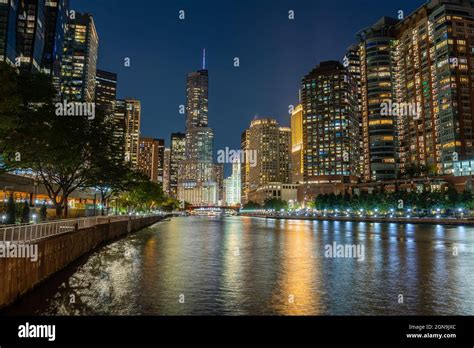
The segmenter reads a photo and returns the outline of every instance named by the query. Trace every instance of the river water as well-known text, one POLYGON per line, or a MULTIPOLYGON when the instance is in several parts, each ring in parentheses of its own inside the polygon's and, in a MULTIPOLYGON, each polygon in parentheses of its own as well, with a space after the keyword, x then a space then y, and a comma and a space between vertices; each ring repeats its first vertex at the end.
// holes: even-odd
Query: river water
POLYGON ((474 315, 474 227, 447 227, 431 225, 413 225, 347 222, 328 222, 264 219, 245 217, 208 218, 204 217, 180 217, 160 223, 119 240, 100 249, 59 273, 7 310, 7 314, 66 315, 474 315), (342 245, 345 250, 359 250, 360 254, 335 254, 343 257, 329 257, 328 250, 342 245))

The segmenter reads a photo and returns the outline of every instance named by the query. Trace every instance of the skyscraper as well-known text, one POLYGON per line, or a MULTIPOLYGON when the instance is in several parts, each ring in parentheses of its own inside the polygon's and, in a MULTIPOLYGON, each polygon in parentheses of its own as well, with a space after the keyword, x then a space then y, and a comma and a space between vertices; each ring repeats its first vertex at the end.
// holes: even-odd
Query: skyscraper
POLYGON ((169 148, 165 148, 164 150, 164 154, 163 175, 163 190, 166 195, 170 195, 170 165, 171 149, 169 148))
POLYGON ((248 200, 249 195, 250 185, 249 181, 250 171, 250 163, 247 157, 247 154, 250 149, 250 130, 245 130, 241 136, 241 150, 244 155, 244 160, 241 164, 241 203, 244 204, 248 203, 249 199, 248 200))
POLYGON ((16 54, 20 64, 19 69, 34 72, 40 72, 44 54, 46 35, 46 11, 45 0, 19 0, 19 10, 16 25, 16 54))
POLYGON ((391 46, 395 38, 394 27, 398 21, 388 17, 383 17, 376 23, 358 34, 360 50, 361 99, 362 129, 364 144, 363 150, 364 154, 364 171, 363 176, 366 181, 375 181, 387 179, 395 179, 397 175, 396 164, 397 136, 396 129, 396 117, 392 115, 382 115, 382 103, 393 99, 393 79, 391 46))
POLYGON ((178 199, 194 205, 213 205, 217 204, 219 196, 219 189, 218 184, 215 179, 215 167, 213 161, 213 141, 214 135, 212 129, 208 127, 208 72, 205 68, 205 62, 202 69, 196 72, 189 73, 187 77, 186 88, 186 156, 185 160, 181 162, 179 169, 178 184, 178 199))
POLYGON ((138 163, 137 168, 149 177, 151 182, 163 184, 163 179, 162 175, 163 167, 164 147, 163 149, 164 142, 163 140, 146 137, 140 137, 139 148, 138 163))
POLYGON ((117 89, 117 74, 109 72, 102 70, 97 70, 96 75, 95 99, 97 108, 103 108, 107 115, 113 114, 115 109, 117 89))
POLYGON ((16 39, 17 35, 16 30, 16 23, 18 15, 19 7, 19 0, 9 0, 5 1, 1 1, 0 4, 0 61, 5 61, 11 65, 15 65, 17 55, 16 48, 16 39))
POLYGON ((171 148, 170 158, 169 181, 169 187, 170 195, 175 198, 177 197, 178 187, 178 176, 179 166, 181 162, 185 160, 185 149, 186 135, 183 133, 171 133, 171 140, 170 144, 171 148))
POLYGON ((157 167, 157 182, 161 184, 163 188, 164 176, 165 155, 164 153, 165 151, 165 141, 162 139, 155 139, 156 141, 156 145, 158 150, 157 167))
POLYGON ((293 111, 291 117, 291 183, 296 184, 303 182, 303 120, 303 113, 302 106, 300 103, 293 111))
POLYGON ((98 46, 99 40, 92 15, 89 14, 75 13, 74 18, 69 18, 67 26, 63 59, 61 85, 63 99, 70 101, 81 101, 90 102, 95 101, 96 74, 98 46))
POLYGON ((270 183, 276 183, 289 184, 290 178, 291 129, 287 128, 281 128, 275 119, 267 118, 263 119, 257 119, 252 121, 246 137, 248 136, 248 144, 245 144, 247 153, 246 160, 249 164, 249 169, 248 174, 245 179, 248 186, 248 201, 258 201, 259 194, 258 190, 270 183), (253 163, 250 163, 250 156, 253 156, 253 163))
POLYGON ((124 148, 125 152, 125 161, 129 163, 136 168, 138 164, 139 146, 140 130, 141 108, 141 102, 135 99, 126 98, 124 102, 125 110, 124 118, 125 124, 125 133, 124 131, 125 144, 124 148))
POLYGON ((359 123, 357 109, 357 92, 356 85, 348 71, 342 64, 333 60, 321 63, 307 75, 303 78, 301 88, 301 100, 303 111, 303 148, 304 156, 303 175, 305 185, 313 185, 316 193, 321 184, 337 184, 346 182, 350 176, 358 177, 359 163, 359 123))
POLYGON ((68 13, 70 4, 70 0, 60 0, 56 1, 46 1, 45 15, 46 21, 45 39, 43 56, 42 67, 43 72, 51 75, 53 83, 59 94, 60 88, 61 68, 65 35, 68 19, 68 13))
POLYGON ((224 185, 225 189, 224 200, 226 205, 231 206, 238 206, 241 202, 241 165, 240 161, 237 161, 232 164, 232 175, 224 180, 224 185))
POLYGON ((399 165, 401 174, 417 175, 444 174, 452 174, 454 165, 458 161, 474 159, 474 92, 472 88, 474 84, 474 3, 468 0, 433 0, 421 7, 398 23, 394 28, 396 39, 391 43, 394 72, 394 95, 393 102, 400 106, 398 112, 399 165))

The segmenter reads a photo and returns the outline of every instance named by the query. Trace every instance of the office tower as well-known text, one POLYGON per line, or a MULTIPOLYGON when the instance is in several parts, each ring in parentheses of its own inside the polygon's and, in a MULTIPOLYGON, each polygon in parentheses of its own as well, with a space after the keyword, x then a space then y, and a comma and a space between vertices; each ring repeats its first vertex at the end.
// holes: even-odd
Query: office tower
POLYGON ((316 185, 329 182, 334 184, 344 182, 346 177, 353 176, 358 176, 359 162, 359 124, 357 110, 356 87, 346 68, 337 61, 328 61, 321 63, 302 79, 301 94, 301 100, 303 111, 303 125, 304 179, 305 184, 316 185))
POLYGON ((241 201, 241 165, 240 161, 237 161, 232 164, 232 175, 225 179, 225 184, 224 182, 225 190, 224 201, 227 206, 235 206, 240 205, 241 201))
POLYGON ((178 172, 180 163, 185 160, 185 151, 186 135, 182 133, 171 133, 171 141, 170 145, 171 149, 170 158, 169 190, 172 197, 176 198, 178 190, 178 172))
POLYGON ((46 27, 45 0, 20 0, 17 20, 16 25, 16 54, 19 64, 20 70, 35 72, 40 72, 43 59, 43 55, 45 47, 46 31, 46 27))
POLYGON ((131 164, 132 167, 136 168, 138 164, 139 145, 140 131, 141 107, 141 102, 135 99, 126 98, 124 102, 125 106, 124 114, 125 128, 125 144, 124 148, 125 152, 125 161, 131 164))
POLYGON ((291 183, 296 184, 303 182, 303 112, 302 105, 299 103, 293 111, 291 117, 291 183))
POLYGON ((244 159, 241 165, 241 203, 244 204, 248 203, 249 187, 250 162, 248 161, 247 154, 249 150, 250 136, 250 130, 245 130, 241 136, 241 150, 244 155, 244 159))
POLYGON ((165 158, 164 157, 165 145, 165 141, 162 139, 155 139, 157 148, 157 156, 158 154, 157 163, 157 182, 161 184, 163 188, 164 174, 164 163, 165 158))
POLYGON ((186 88, 186 159, 179 164, 178 187, 178 199, 194 205, 217 205, 219 197, 219 183, 216 182, 215 173, 215 167, 213 161, 213 141, 214 135, 212 129, 208 127, 208 72, 205 68, 205 62, 204 60, 203 69, 196 72, 189 73, 187 77, 186 88))
POLYGON ((89 14, 75 13, 75 17, 68 20, 63 58, 62 70, 61 87, 63 99, 71 102, 80 101, 91 102, 95 100, 95 94, 97 58, 98 46, 99 40, 92 15, 89 14))
POLYGON ((102 70, 97 70, 96 75, 95 101, 97 108, 102 108, 107 115, 113 115, 115 109, 117 88, 117 74, 109 72, 102 70))
POLYGON ((164 141, 160 139, 156 139, 147 137, 140 137, 139 145, 139 149, 138 162, 137 168, 150 178, 151 182, 163 184, 163 180, 162 176, 164 151, 163 147, 164 141), (162 153, 160 156, 160 151, 162 153))
POLYGON ((394 102, 399 106, 398 119, 400 163, 400 171, 402 175, 419 175, 452 174, 455 162, 474 159, 474 93, 472 89, 474 82, 474 9, 473 2, 468 0, 434 0, 419 8, 395 26, 396 39, 391 43, 394 69, 394 102))
POLYGON ((51 75, 53 84, 58 92, 59 94, 60 90, 61 68, 66 28, 68 20, 68 16, 70 1, 68 0, 58 0, 56 1, 46 1, 45 14, 46 20, 45 39, 42 66, 42 71, 47 74, 51 75))
POLYGON ((17 55, 16 50, 16 39, 17 35, 16 30, 16 23, 18 15, 19 7, 19 0, 8 0, 0 2, 0 61, 5 61, 11 65, 15 65, 17 55))
POLYGON ((279 175, 279 182, 287 184, 291 182, 291 152, 292 148, 291 143, 291 128, 287 127, 280 127, 279 130, 279 175))
POLYGON ((281 128, 276 120, 268 118, 253 120, 248 131, 248 145, 246 159, 249 163, 249 171, 245 179, 248 183, 248 195, 247 199, 250 201, 257 201, 256 197, 259 197, 258 190, 271 183, 280 183, 289 184, 290 178, 290 170, 289 166, 291 149, 291 130, 288 128, 281 128))
POLYGON ((171 149, 169 148, 165 148, 164 151, 164 155, 163 176, 163 191, 166 195, 170 196, 170 167, 171 149))
POLYGON ((214 180, 216 183, 218 192, 217 194, 217 198, 218 202, 223 202, 224 198, 224 179, 225 181, 224 174, 224 164, 223 164, 218 163, 214 164, 214 171, 213 176, 214 180))
POLYGON ((113 133, 114 140, 116 144, 118 151, 116 159, 121 162, 125 162, 126 126, 127 125, 126 118, 127 113, 126 110, 126 104, 125 100, 116 100, 115 103, 114 112, 112 121, 113 133))
POLYGON ((394 27, 398 21, 392 18, 384 17, 372 26, 358 33, 360 51, 361 73, 361 106, 364 147, 364 171, 363 176, 365 181, 377 181, 387 179, 395 179, 397 175, 396 164, 396 152, 397 148, 396 131, 396 117, 392 115, 383 115, 382 110, 382 104, 393 99, 393 87, 391 46, 395 39, 394 27))

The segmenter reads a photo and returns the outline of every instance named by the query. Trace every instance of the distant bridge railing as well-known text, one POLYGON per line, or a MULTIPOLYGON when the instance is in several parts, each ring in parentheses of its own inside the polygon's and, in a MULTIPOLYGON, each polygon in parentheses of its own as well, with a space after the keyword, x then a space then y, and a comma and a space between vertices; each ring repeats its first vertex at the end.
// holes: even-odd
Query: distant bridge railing
POLYGON ((57 221, 33 224, 9 225, 5 227, 0 227, 0 243, 32 243, 53 236, 68 233, 73 231, 76 229, 82 229, 111 222, 131 220, 154 215, 120 215, 118 216, 101 216, 71 219, 59 220, 57 221))

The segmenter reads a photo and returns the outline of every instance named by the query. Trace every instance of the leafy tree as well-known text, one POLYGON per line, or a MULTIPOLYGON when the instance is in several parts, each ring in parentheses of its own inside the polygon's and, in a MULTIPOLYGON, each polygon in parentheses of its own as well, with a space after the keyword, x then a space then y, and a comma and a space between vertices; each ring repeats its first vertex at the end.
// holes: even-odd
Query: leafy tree
POLYGON ((30 209, 28 201, 25 200, 25 201, 23 204, 21 218, 21 222, 24 223, 29 223, 30 219, 30 209))
POLYGON ((16 209, 15 202, 12 194, 10 196, 7 203, 6 217, 7 216, 6 220, 6 224, 15 224, 16 222, 16 209))
POLYGON ((243 209, 246 210, 255 210, 263 208, 257 203, 252 201, 250 201, 243 205, 243 209))
POLYGON ((264 208, 267 209, 273 209, 277 211, 279 211, 283 209, 287 209, 288 207, 288 205, 286 201, 280 200, 281 199, 271 198, 273 199, 269 199, 265 200, 264 204, 264 208))
POLYGON ((43 204, 40 209, 40 221, 43 222, 47 220, 47 209, 46 204, 44 201, 43 204))

